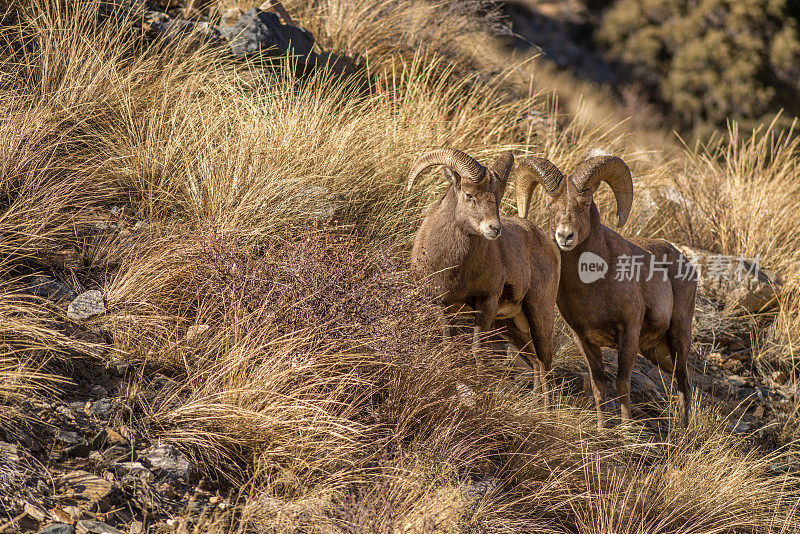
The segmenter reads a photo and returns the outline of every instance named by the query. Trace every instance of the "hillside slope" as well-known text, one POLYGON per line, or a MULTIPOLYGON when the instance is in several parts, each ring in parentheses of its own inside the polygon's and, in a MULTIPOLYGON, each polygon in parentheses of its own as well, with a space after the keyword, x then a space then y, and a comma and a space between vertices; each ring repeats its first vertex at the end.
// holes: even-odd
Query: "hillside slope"
MULTIPOLYGON (((796 346, 800 327, 797 142, 766 126, 751 135, 737 131, 675 154, 634 143, 628 128, 583 105, 567 116, 548 93, 546 69, 507 50, 490 29, 501 20, 478 2, 292 0, 284 3, 295 25, 246 1, 234 12, 227 3, 17 1, 0 29, 0 248, 0 532, 35 531, 53 524, 56 532, 370 532, 786 533, 798 531, 798 413, 796 346), (408 194, 403 186, 409 165, 423 150, 442 145, 458 147, 485 162, 506 150, 548 157, 567 170, 598 149, 622 156, 635 172, 636 200, 626 234, 660 236, 710 253, 761 259, 761 266, 781 280, 780 291, 745 309, 722 288, 706 291, 699 302, 692 357, 697 386, 693 419, 685 433, 669 427, 674 406, 668 378, 643 364, 637 373, 637 421, 598 432, 578 359, 564 326, 559 324, 556 405, 546 410, 500 346, 491 344, 478 368, 465 336, 442 342, 430 296, 413 285, 406 270, 409 244, 427 207, 444 186, 434 173, 408 194)), ((598 200, 605 219, 614 199, 604 190, 598 200)), ((508 196, 503 211, 516 213, 508 196)))

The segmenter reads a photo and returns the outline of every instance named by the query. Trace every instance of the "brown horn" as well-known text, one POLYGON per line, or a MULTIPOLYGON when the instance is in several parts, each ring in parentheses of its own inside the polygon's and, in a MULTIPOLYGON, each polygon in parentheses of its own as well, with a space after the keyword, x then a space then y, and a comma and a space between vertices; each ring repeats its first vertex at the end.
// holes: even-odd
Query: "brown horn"
POLYGON ((522 160, 518 167, 518 171, 516 177, 516 193, 518 213, 520 217, 525 218, 527 215, 531 198, 534 191, 537 185, 542 184, 548 195, 552 195, 556 193, 560 187, 563 180, 563 175, 555 165, 545 158, 527 157, 522 160))
POLYGON ((486 168, 471 157, 463 152, 450 148, 440 148, 430 152, 418 159, 409 172, 407 183, 407 190, 411 190, 416 178, 421 172, 430 167, 436 165, 443 165, 449 167, 463 178, 467 178, 475 182, 481 181, 484 177, 486 172, 486 168))
POLYGON ((513 166, 514 158, 513 153, 509 152, 505 152, 494 162, 491 168, 492 172, 496 174, 499 180, 503 182, 507 181, 513 166))
POLYGON ((572 175, 571 180, 576 189, 582 193, 589 193, 593 194, 604 180, 611 188, 614 193, 617 204, 618 227, 624 226, 633 204, 633 184, 630 170, 623 160, 614 156, 597 156, 584 161, 572 175))

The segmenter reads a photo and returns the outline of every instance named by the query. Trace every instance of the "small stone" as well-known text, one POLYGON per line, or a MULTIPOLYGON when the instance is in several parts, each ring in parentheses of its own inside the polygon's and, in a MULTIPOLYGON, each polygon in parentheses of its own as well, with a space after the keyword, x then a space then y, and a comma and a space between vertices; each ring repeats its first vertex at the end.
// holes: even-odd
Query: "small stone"
POLYGON ((317 57, 313 50, 314 40, 312 35, 305 29, 291 25, 283 25, 278 15, 253 8, 245 12, 232 26, 221 26, 217 28, 221 35, 228 40, 231 52, 237 57, 243 57, 261 53, 265 53, 278 56, 287 53, 304 59, 317 57))
POLYGON ((75 506, 71 506, 67 505, 62 508, 65 513, 69 515, 72 519, 71 523, 74 524, 75 521, 79 520, 84 516, 83 511, 79 507, 75 506))
POLYGON ((152 447, 144 452, 143 456, 149 463, 152 467, 162 471, 174 477, 188 480, 190 473, 190 462, 179 451, 170 445, 164 444, 160 444, 152 447))
POLYGON ((470 408, 474 408, 476 403, 475 400, 476 395, 473 389, 459 381, 456 385, 456 391, 458 395, 461 404, 470 408))
POLYGON ((749 431, 751 427, 750 424, 744 421, 733 421, 729 424, 729 428, 732 433, 745 433, 749 431))
POLYGON ((128 445, 128 441, 118 432, 111 428, 104 428, 92 439, 91 444, 92 449, 97 450, 109 446, 117 445, 120 446, 124 446, 128 445))
POLYGON ((111 399, 107 398, 103 398, 95 402, 90 406, 89 411, 99 419, 104 421, 108 421, 112 416, 114 411, 114 407, 111 399))
POLYGON ((78 413, 85 412, 86 404, 86 402, 82 401, 75 401, 70 403, 69 402, 69 406, 73 411, 78 413))
POLYGON ((100 290, 90 290, 81 294, 70 303, 67 310, 67 315, 68 319, 75 321, 85 320, 102 314, 106 311, 103 294, 100 290))
POLYGON ((67 448, 65 452, 68 456, 73 457, 80 458, 84 458, 88 457, 91 451, 88 445, 84 442, 85 443, 80 443, 67 448))
POLYGON ((129 534, 144 534, 144 525, 141 521, 135 520, 131 523, 131 524, 129 528, 129 534))
POLYGON ((29 502, 25 502, 24 506, 24 510, 27 515, 39 522, 43 522, 47 516, 47 512, 40 507, 29 502))
POLYGON ((753 412, 753 416, 759 418, 763 418, 765 414, 765 408, 760 405, 755 408, 753 412))
POLYGON ((123 477, 129 474, 139 474, 144 473, 151 474, 149 470, 140 462, 118 462, 112 466, 116 473, 118 477, 123 477))
POLYGON ((58 441, 70 445, 75 445, 87 442, 86 440, 76 432, 67 431, 61 430, 56 431, 55 439, 58 441))
POLYGON ((76 528, 77 534, 125 534, 125 533, 103 522, 94 520, 82 520, 77 522, 76 528))
POLYGON ((56 523, 39 530, 37 534, 75 534, 75 529, 73 525, 64 523, 56 523))
POLYGON ((77 518, 68 512, 60 506, 56 505, 50 512, 50 515, 57 521, 64 523, 74 524, 75 520, 80 519, 80 515, 77 518))
POLYGON ((87 500, 93 502, 102 500, 111 493, 113 486, 109 481, 85 471, 76 470, 61 477, 58 484, 62 491, 71 490, 75 497, 87 500))
MULTIPOLYGON (((28 433, 21 431, 17 432, 18 439, 14 441, 16 441, 27 448, 30 452, 37 453, 42 451, 42 447, 39 441, 28 433)), ((2 446, 0 446, 0 453, 2 453, 2 446)))
POLYGON ((68 419, 73 420, 75 419, 75 414, 71 407, 67 406, 56 406, 55 409, 56 412, 68 419))

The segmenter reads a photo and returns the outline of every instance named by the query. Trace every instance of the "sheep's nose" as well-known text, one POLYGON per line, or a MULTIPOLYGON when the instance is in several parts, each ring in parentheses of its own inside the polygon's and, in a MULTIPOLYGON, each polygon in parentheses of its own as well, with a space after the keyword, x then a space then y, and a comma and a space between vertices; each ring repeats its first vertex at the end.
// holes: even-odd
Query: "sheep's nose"
POLYGON ((574 236, 574 232, 572 231, 558 231, 557 234, 557 239, 563 243, 567 243, 573 240, 574 236))
POLYGON ((496 239, 501 236, 502 230, 502 225, 499 223, 490 223, 484 222, 481 226, 481 230, 483 234, 486 238, 491 240, 496 239))

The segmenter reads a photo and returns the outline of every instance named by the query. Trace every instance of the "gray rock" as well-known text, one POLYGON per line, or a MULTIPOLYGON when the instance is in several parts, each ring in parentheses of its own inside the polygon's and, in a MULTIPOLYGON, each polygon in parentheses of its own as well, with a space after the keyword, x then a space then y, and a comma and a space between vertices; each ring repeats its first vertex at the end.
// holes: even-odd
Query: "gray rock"
POLYGON ((55 435, 55 439, 60 442, 70 445, 86 444, 86 440, 76 432, 60 430, 58 430, 55 435))
POLYGON ((75 534, 75 527, 69 524, 61 523, 56 523, 39 530, 37 534, 75 534))
POLYGON ((69 406, 73 411, 73 413, 84 413, 85 411, 86 403, 83 401, 75 401, 70 403, 69 402, 69 406))
POLYGON ((110 398, 103 398, 95 402, 90 406, 89 411, 99 419, 104 421, 108 421, 114 413, 114 404, 110 398))
POLYGON ((85 320, 102 314, 106 312, 103 293, 98 290, 91 290, 83 293, 77 297, 68 305, 67 316, 70 320, 77 321, 85 320))
POLYGON ((56 302, 69 301, 73 300, 78 294, 65 284, 48 275, 34 275, 29 277, 27 282, 26 291, 36 296, 56 302))
POLYGON ((70 420, 74 420, 76 415, 74 410, 69 406, 56 406, 55 411, 59 414, 70 420))
POLYGON ((127 534, 103 522, 94 520, 82 520, 77 522, 76 527, 77 534, 127 534))
POLYGON ((245 12, 232 26, 220 26, 215 29, 228 41, 232 54, 237 57, 243 57, 256 54, 264 54, 276 56, 283 55, 288 52, 303 59, 312 58, 315 62, 317 57, 312 49, 314 42, 313 36, 306 29, 295 26, 282 24, 277 14, 253 8, 245 12))
POLYGON ((112 466, 112 467, 119 478, 123 477, 129 474, 137 474, 146 473, 145 476, 152 479, 152 474, 141 462, 118 462, 112 466))
POLYGON ((191 472, 191 467, 188 459, 172 446, 167 444, 158 444, 145 451, 142 456, 152 467, 174 477, 188 480, 191 472))
POLYGON ((483 498, 488 494, 496 490, 499 485, 497 479, 490 476, 488 477, 481 477, 469 483, 465 489, 467 494, 472 500, 477 501, 483 498))
POLYGON ((744 421, 733 421, 729 423, 729 428, 732 433, 745 433, 750 431, 751 426, 748 422, 744 421))
POLYGON ((718 254, 712 252, 681 245, 674 245, 699 271, 698 290, 699 294, 724 304, 728 309, 743 310, 748 313, 755 313, 763 311, 776 304, 776 298, 782 287, 782 282, 776 275, 751 262, 747 258, 718 254))

